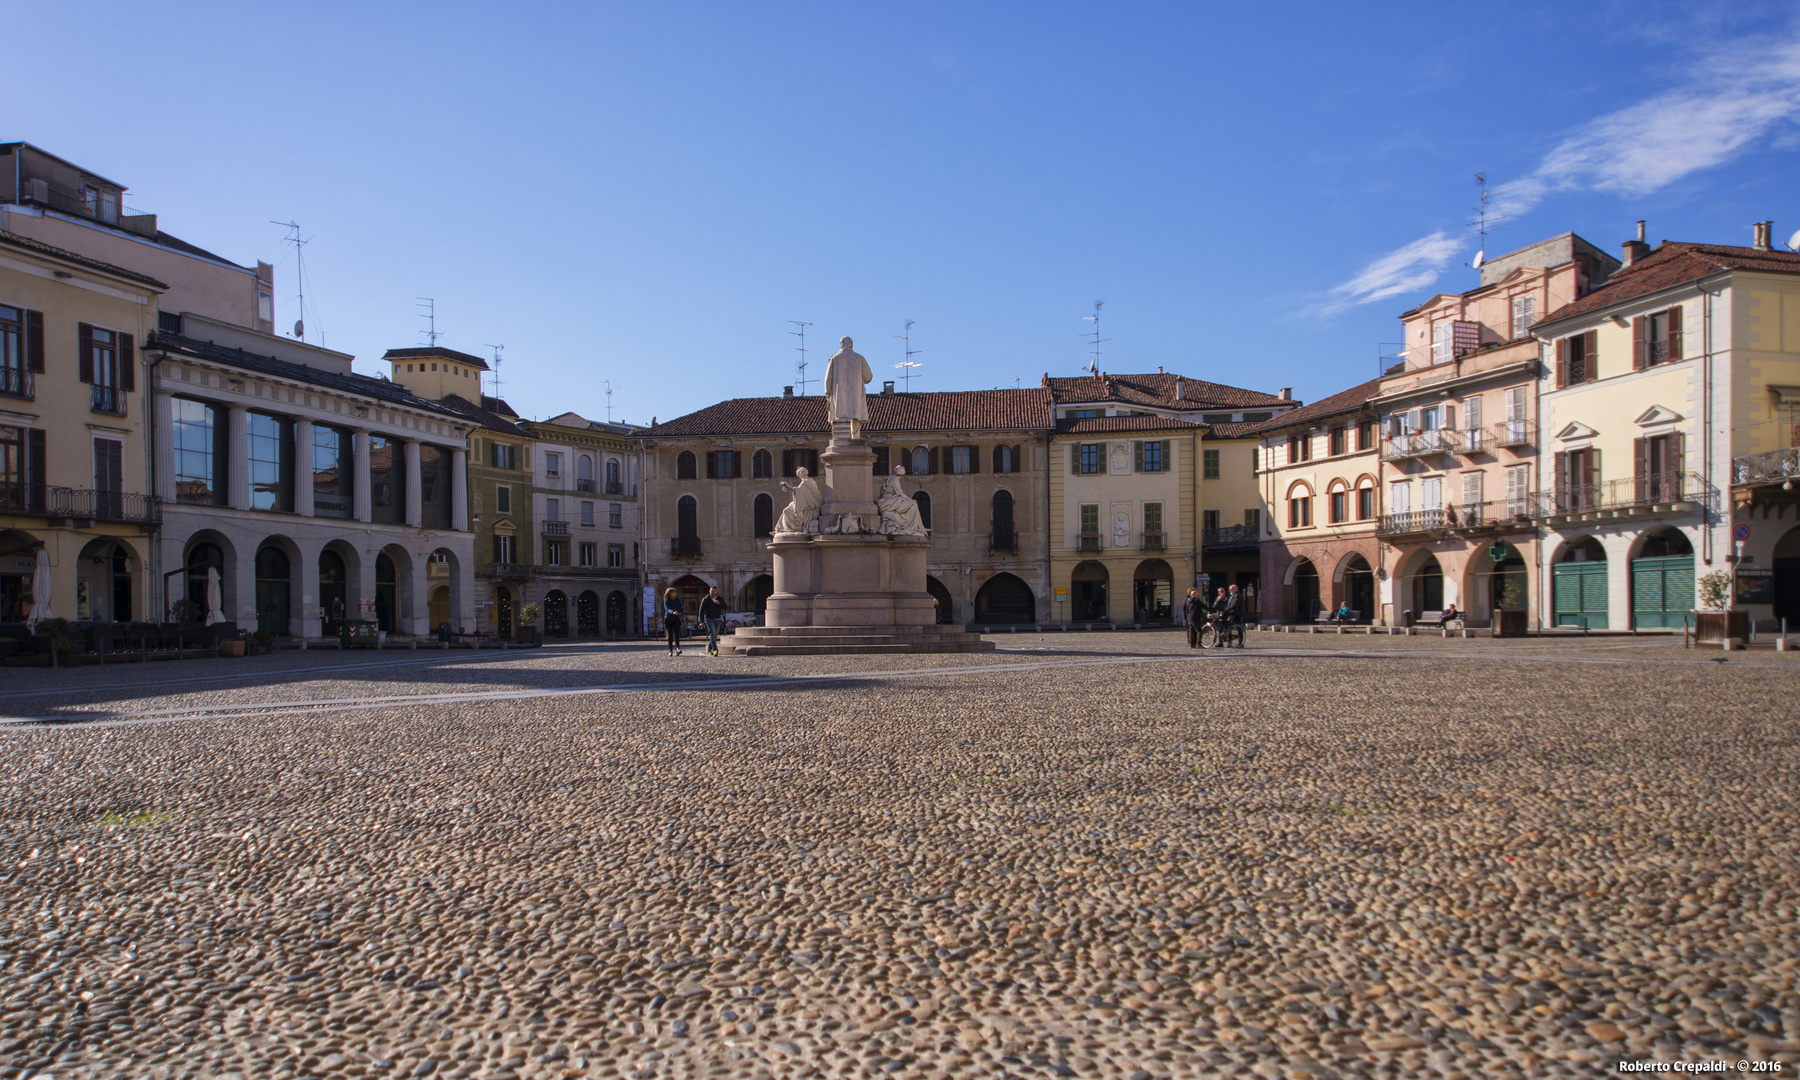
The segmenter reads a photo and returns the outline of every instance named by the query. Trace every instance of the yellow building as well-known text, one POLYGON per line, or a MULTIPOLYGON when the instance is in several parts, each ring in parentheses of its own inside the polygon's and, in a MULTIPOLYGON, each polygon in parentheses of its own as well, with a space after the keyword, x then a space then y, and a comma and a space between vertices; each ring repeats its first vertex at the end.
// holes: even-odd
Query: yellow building
POLYGON ((1551 469, 1537 511, 1543 530, 1540 587, 1549 599, 1545 625, 1621 630, 1679 629, 1697 606, 1696 579, 1734 565, 1736 533, 1747 534, 1738 590, 1753 616, 1800 618, 1800 532, 1785 516, 1800 500, 1786 488, 1783 462, 1792 457, 1794 402, 1800 395, 1800 254, 1773 250, 1767 223, 1757 225, 1752 247, 1666 242, 1651 250, 1641 237, 1625 245, 1625 265, 1605 285, 1551 313, 1533 330, 1543 346, 1539 432, 1551 469))
POLYGON ((1158 415, 1058 419, 1051 439, 1049 481, 1049 546, 1053 622, 1083 624, 1109 622, 1119 625, 1169 624, 1178 617, 1181 600, 1196 581, 1200 548, 1196 512, 1202 501, 1198 459, 1205 426, 1158 415))
POLYGON ((158 295, 167 287, 157 279, 8 232, 0 232, 0 623, 24 622, 35 606, 47 605, 51 616, 75 620, 118 621, 155 619, 145 561, 159 512, 152 491, 138 340, 155 327, 158 295), (48 596, 32 591, 40 551, 48 559, 51 589, 48 596))

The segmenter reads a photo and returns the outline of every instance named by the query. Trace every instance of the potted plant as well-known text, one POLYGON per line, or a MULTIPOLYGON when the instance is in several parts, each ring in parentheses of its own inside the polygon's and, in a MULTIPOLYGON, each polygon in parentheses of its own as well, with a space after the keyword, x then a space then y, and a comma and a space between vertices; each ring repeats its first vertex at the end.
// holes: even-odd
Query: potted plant
POLYGON ((272 652, 273 634, 267 631, 258 630, 251 635, 247 648, 248 655, 265 655, 272 652))
POLYGON ((1728 638, 1747 639, 1749 630, 1748 612, 1731 610, 1732 603, 1733 577, 1728 570, 1716 570, 1701 577, 1697 583, 1697 594, 1702 610, 1696 613, 1696 642, 1701 643, 1722 643, 1728 638))
POLYGON ((221 636, 217 643, 218 655, 224 657, 244 657, 247 652, 247 641, 245 636, 241 634, 230 636, 221 636))
POLYGON ((68 620, 60 618, 52 618, 38 621, 34 632, 36 636, 46 639, 47 651, 53 650, 56 654, 56 664, 63 666, 75 664, 80 648, 80 642, 74 633, 69 629, 68 620))
POLYGON ((541 614, 540 606, 535 603, 528 603, 521 606, 518 612, 518 624, 514 631, 515 640, 522 644, 542 645, 541 629, 535 625, 541 614))
POLYGON ((1528 628, 1525 606, 1525 590, 1516 577, 1509 576, 1503 583, 1498 595, 1495 616, 1495 637, 1519 637, 1526 636, 1528 628))

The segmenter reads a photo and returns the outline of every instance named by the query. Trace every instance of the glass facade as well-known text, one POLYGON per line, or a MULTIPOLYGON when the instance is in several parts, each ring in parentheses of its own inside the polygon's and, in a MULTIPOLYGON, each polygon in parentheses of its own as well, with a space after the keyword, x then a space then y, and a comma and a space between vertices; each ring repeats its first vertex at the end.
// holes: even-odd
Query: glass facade
POLYGON ((251 509, 293 512, 293 425, 291 419, 253 412, 247 416, 248 462, 250 477, 250 505, 251 509))
POLYGON ((402 444, 398 441, 372 435, 368 437, 370 466, 371 520, 375 522, 404 524, 405 520, 405 474, 402 444))
POLYGON ((450 528, 451 506, 450 493, 451 471, 448 450, 422 442, 419 446, 420 465, 421 509, 420 526, 427 528, 450 528))
POLYGON ((345 430, 316 424, 313 429, 312 462, 312 477, 315 516, 324 517, 349 518, 352 514, 353 484, 353 444, 351 434, 345 430))
POLYGON ((218 505, 226 504, 224 462, 217 453, 219 426, 224 414, 216 407, 192 399, 176 398, 171 401, 173 416, 173 444, 176 498, 178 502, 218 505))

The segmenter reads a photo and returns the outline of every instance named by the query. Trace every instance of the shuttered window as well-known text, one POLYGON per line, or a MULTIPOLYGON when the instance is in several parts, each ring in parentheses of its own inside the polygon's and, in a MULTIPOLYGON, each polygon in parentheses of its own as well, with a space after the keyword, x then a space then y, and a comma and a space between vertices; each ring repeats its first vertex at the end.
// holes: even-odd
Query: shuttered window
POLYGON ((1166 471, 1169 451, 1169 441, 1150 440, 1134 442, 1134 463, 1138 472, 1152 473, 1166 471))
POLYGON ((1221 464, 1220 451, 1216 449, 1208 449, 1203 451, 1203 479, 1219 479, 1221 475, 1221 464))

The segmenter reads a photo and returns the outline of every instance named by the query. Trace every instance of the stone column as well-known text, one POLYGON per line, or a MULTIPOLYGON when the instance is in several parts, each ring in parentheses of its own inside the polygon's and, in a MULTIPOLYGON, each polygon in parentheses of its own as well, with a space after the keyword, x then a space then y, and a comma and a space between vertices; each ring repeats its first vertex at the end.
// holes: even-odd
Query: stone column
POLYGON ((228 506, 239 509, 248 509, 250 505, 250 487, 247 438, 247 410, 239 406, 231 406, 228 410, 227 439, 227 458, 226 477, 228 506))
POLYGON ((365 430, 355 430, 353 434, 353 513, 355 521, 370 522, 372 517, 369 433, 365 430))
POLYGON ((313 426, 311 421, 306 419, 296 419, 294 440, 295 450, 294 483, 294 511, 297 515, 311 517, 315 512, 313 482, 313 426))
POLYGON ((469 531, 467 464, 465 449, 453 448, 450 452, 451 461, 450 488, 452 511, 452 529, 459 531, 469 531))
POLYGON ((405 440, 403 444, 405 475, 405 521, 408 526, 419 527, 422 522, 421 471, 420 443, 415 440, 405 440))
POLYGON ((173 447, 173 399, 169 394, 157 394, 155 401, 154 432, 155 457, 153 463, 154 494, 165 502, 174 502, 176 498, 175 471, 175 457, 173 447))

